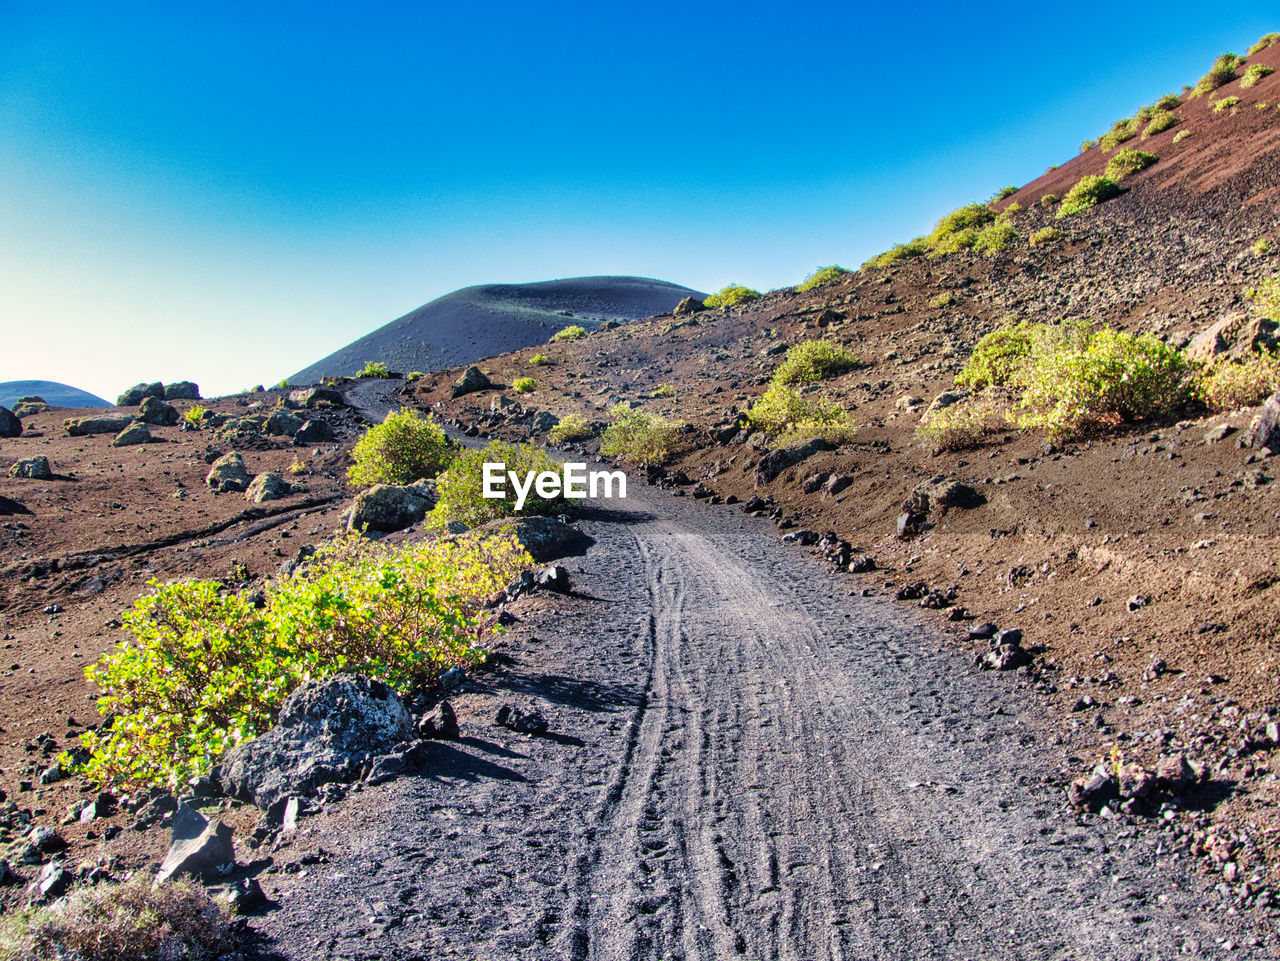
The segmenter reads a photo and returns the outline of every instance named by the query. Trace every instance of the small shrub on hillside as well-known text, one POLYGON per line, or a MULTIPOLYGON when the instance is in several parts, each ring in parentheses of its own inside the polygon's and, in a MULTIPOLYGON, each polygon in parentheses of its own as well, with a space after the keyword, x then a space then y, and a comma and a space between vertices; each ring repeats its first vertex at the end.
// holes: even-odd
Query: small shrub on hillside
POLYGON ((992 202, 998 202, 1016 193, 1019 188, 1012 185, 1003 187, 996 192, 992 199, 992 202))
POLYGON ((1006 206, 1003 212, 999 215, 998 220, 1012 220, 1016 214, 1020 213, 1024 209, 1022 205, 1015 201, 1006 206))
POLYGON ((1080 146, 1080 152, 1084 153, 1098 146, 1098 142, 1095 140, 1084 140, 1080 146))
POLYGON ((1175 135, 1172 142, 1176 145, 1191 135, 1191 131, 1187 130, 1183 130, 1176 134, 1175 135))
POLYGON ((209 961, 234 951, 236 940, 231 921, 198 884, 186 880, 167 883, 153 889, 150 878, 142 871, 126 882, 79 887, 61 904, 12 912, 0 928, 0 961, 209 961))
POLYGON ((1042 196, 1039 202, 1041 207, 1049 207, 1060 203, 1061 198, 1058 194, 1052 193, 1047 193, 1042 196))
POLYGON ((1116 122, 1112 129, 1099 138, 1098 144, 1100 149, 1107 153, 1113 150, 1121 144, 1137 136, 1141 126, 1141 122, 1137 117, 1123 119, 1116 122))
POLYGON ((1034 232, 1029 239, 1029 246, 1034 248, 1055 242, 1064 236, 1062 231, 1053 227, 1046 227, 1034 232))
POLYGON ((355 376, 358 378, 388 378, 390 373, 386 364, 382 362, 372 362, 367 363, 355 376))
POLYGON ((922 239, 918 238, 909 242, 896 244, 888 250, 868 260, 865 266, 877 268, 887 268, 907 260, 924 256, 929 252, 922 239))
POLYGON ((550 362, 549 358, 544 354, 540 353, 536 353, 531 357, 529 359, 529 364, 536 366, 544 366, 549 364, 550 362))
POLYGON ((1254 303, 1254 308, 1261 317, 1275 321, 1280 322, 1280 273, 1271 278, 1263 281, 1247 292, 1247 296, 1254 303))
POLYGON ((1160 98, 1154 105, 1154 115, 1163 112, 1168 112, 1177 109, 1181 104, 1181 98, 1174 94, 1167 94, 1160 98))
POLYGON ((837 376, 858 366, 858 359, 840 344, 827 340, 821 339, 802 342, 790 348, 783 363, 779 366, 772 378, 773 383, 785 385, 817 381, 837 376))
POLYGON ((1252 251, 1255 256, 1268 256, 1274 252, 1275 245, 1270 238, 1264 237, 1256 241, 1252 247, 1252 251))
POLYGON ((415 383, 420 380, 426 375, 421 371, 411 371, 405 376, 405 380, 409 383, 415 383))
POLYGON ((262 599, 247 591, 231 594, 218 581, 153 582, 122 620, 131 637, 86 669, 86 677, 101 690, 99 710, 114 717, 111 727, 81 737, 91 756, 83 771, 94 781, 114 785, 164 784, 172 790, 207 772, 225 751, 269 729, 285 697, 304 681, 357 671, 404 691, 453 664, 475 664, 486 656, 481 642, 493 625, 493 615, 484 605, 532 561, 516 541, 504 538, 440 540, 399 547, 379 545, 353 533, 319 551, 305 572, 272 582, 262 599))
MULTIPOLYGON (((527 472, 559 471, 559 465, 544 451, 532 445, 494 441, 481 448, 464 449, 436 482, 439 501, 429 517, 429 523, 440 525, 456 520, 472 527, 515 514, 516 495, 509 480, 505 482, 503 498, 484 498, 483 475, 485 463, 505 464, 505 471, 515 471, 523 483, 527 472)), ((544 499, 532 488, 521 509, 521 515, 536 515, 557 513, 566 509, 567 502, 559 496, 544 499)))
POLYGON ((197 430, 201 429, 203 420, 209 409, 202 405, 196 404, 184 411, 182 415, 182 421, 186 428, 192 430, 197 430))
POLYGON ((834 443, 839 443, 853 433, 854 429, 849 413, 837 404, 820 398, 808 399, 791 387, 775 382, 748 411, 747 418, 750 427, 774 435, 822 436, 834 443))
POLYGON ((564 416, 548 433, 548 442, 554 445, 560 445, 590 438, 593 434, 593 428, 582 415, 572 413, 564 416))
POLYGON ((1265 35, 1256 43, 1248 49, 1247 54, 1252 56, 1266 49, 1274 43, 1280 40, 1280 33, 1270 33, 1265 35))
POLYGON ((797 292, 805 292, 836 281, 851 274, 849 270, 838 265, 832 265, 817 269, 814 273, 808 276, 801 284, 796 287, 797 292))
POLYGON ((513 391, 518 394, 525 394, 535 392, 538 388, 538 382, 533 377, 521 377, 514 379, 512 387, 513 391))
POLYGON ((650 398, 667 398, 676 396, 676 390, 673 384, 667 383, 659 383, 650 394, 650 398))
POLYGON ((1082 346, 1041 340, 1034 345, 1031 358, 1017 372, 1016 381, 1023 389, 1018 425, 1046 430, 1054 438, 1068 438, 1098 424, 1132 422, 1169 414, 1190 400, 1194 367, 1181 352, 1146 333, 1137 337, 1108 328, 1093 333, 1082 346))
POLYGON ((731 283, 707 298, 703 303, 707 308, 726 307, 753 301, 761 296, 759 291, 745 286, 731 283))
POLYGON ((296 476, 300 476, 308 473, 308 468, 297 453, 295 453, 291 462, 286 469, 289 474, 296 476))
POLYGON ((1158 159, 1155 155, 1130 148, 1125 148, 1116 152, 1110 159, 1106 168, 1105 177, 1115 181, 1120 181, 1156 163, 1158 159))
POLYGON ((1228 96, 1213 102, 1211 108, 1211 112, 1216 115, 1223 113, 1234 108, 1241 102, 1239 97, 1233 96, 1228 96))
POLYGON ((415 410, 405 408, 389 413, 382 424, 369 427, 351 450, 355 462, 348 470, 349 481, 355 486, 364 487, 376 484, 408 484, 423 478, 433 477, 448 465, 455 452, 442 428, 429 413, 425 418, 415 410))
POLYGON ((916 430, 916 436, 929 451, 935 454, 969 449, 978 445, 988 436, 1010 427, 1009 414, 1007 408, 988 397, 967 398, 924 417, 916 430))
POLYGON ((1225 53, 1218 57, 1208 73, 1202 77, 1193 89, 1187 96, 1192 99, 1198 98, 1214 91, 1235 79, 1241 58, 1232 53, 1225 53))
POLYGON ((929 308, 940 309, 956 304, 957 299, 953 292, 949 291, 945 291, 932 298, 928 303, 929 308))
POLYGON ((1273 68, 1267 66, 1262 64, 1251 64, 1246 70, 1239 82, 1239 86, 1246 89, 1255 86, 1266 77, 1275 72, 1273 68))
POLYGON ((1010 384, 1017 371, 1029 358, 1041 326, 1024 321, 992 331, 979 340, 965 366, 955 380, 956 385, 971 387, 976 390, 1010 384))
POLYGON ((1123 191, 1115 182, 1105 177, 1085 176, 1071 189, 1063 200, 1056 215, 1059 219, 1079 214, 1101 203, 1120 195, 1123 191))
POLYGON ((582 326, 576 325, 570 325, 555 333, 551 338, 551 342, 575 340, 583 338, 587 335, 587 331, 582 326))
POLYGON ((1280 359, 1272 352, 1260 351, 1244 362, 1224 361, 1213 364, 1197 380, 1196 393, 1213 411, 1228 411, 1262 403, 1280 388, 1280 359))
POLYGON ((1021 236, 1009 223, 998 222, 989 226, 980 232, 973 245, 973 251, 990 256, 1012 248, 1020 240, 1021 236))
POLYGON ((674 447, 682 423, 668 421, 657 415, 630 408, 626 403, 614 405, 610 412, 613 422, 606 427, 602 435, 600 450, 603 455, 618 457, 636 464, 662 464, 669 456, 674 447))
POLYGON ((1165 111, 1159 111, 1154 114, 1149 122, 1143 130, 1141 139, 1146 140, 1179 124, 1181 119, 1175 114, 1165 111))

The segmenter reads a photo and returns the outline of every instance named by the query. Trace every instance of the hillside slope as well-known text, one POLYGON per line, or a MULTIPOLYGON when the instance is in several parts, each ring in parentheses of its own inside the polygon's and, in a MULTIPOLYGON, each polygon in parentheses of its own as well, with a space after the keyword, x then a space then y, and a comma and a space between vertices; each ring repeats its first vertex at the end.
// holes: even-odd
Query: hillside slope
POLYGON ((624 322, 669 311, 685 296, 705 296, 688 288, 658 280, 624 276, 593 276, 523 284, 493 284, 468 287, 440 297, 342 348, 290 377, 292 383, 316 383, 325 376, 354 374, 369 362, 382 362, 399 371, 430 371, 467 363, 493 355, 545 342, 556 331, 573 323, 592 331, 605 321, 624 322))
POLYGON ((22 397, 31 396, 38 396, 51 406, 71 408, 98 407, 108 407, 113 406, 111 402, 88 392, 59 382, 44 380, 17 380, 6 382, 0 382, 0 406, 11 407, 22 397))

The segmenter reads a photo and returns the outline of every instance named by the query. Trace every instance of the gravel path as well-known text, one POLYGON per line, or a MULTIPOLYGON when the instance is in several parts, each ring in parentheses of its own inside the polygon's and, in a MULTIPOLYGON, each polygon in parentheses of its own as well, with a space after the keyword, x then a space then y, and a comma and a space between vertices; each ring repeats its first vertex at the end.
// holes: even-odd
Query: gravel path
POLYGON ((324 846, 331 858, 273 883, 284 908, 255 923, 290 958, 823 959, 912 958, 1094 958, 1249 957, 1251 948, 1230 950, 1200 887, 1160 850, 1161 833, 1114 824, 1082 827, 1067 813, 1052 774, 1053 752, 1041 743, 1045 719, 1012 679, 979 672, 921 621, 886 600, 849 596, 851 584, 780 542, 770 524, 638 486, 621 508, 599 511, 581 524, 595 545, 568 563, 578 595, 533 612, 512 630, 509 657, 457 701, 465 738, 456 744, 437 743, 425 773, 361 791, 303 826, 277 861, 324 846), (494 711, 503 702, 539 707, 551 723, 549 736, 527 738, 489 724, 494 711))

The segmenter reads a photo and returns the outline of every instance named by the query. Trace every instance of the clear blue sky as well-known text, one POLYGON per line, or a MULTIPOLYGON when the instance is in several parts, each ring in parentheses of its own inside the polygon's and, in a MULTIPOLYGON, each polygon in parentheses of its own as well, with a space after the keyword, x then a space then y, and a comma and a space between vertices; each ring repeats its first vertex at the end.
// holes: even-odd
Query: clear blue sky
POLYGON ((1144 102, 1196 79, 1222 50, 1240 51, 1280 23, 1271 3, 1169 2, 1128 12, 1110 3, 1039 4, 607 3, 133 3, 0 0, 0 379, 54 378, 109 396, 139 380, 197 379, 208 394, 274 381, 425 301, 464 285, 608 273, 644 274, 710 291, 734 280, 764 289, 796 283, 820 264, 856 264, 893 242, 921 232, 956 205, 1029 180, 1144 102))

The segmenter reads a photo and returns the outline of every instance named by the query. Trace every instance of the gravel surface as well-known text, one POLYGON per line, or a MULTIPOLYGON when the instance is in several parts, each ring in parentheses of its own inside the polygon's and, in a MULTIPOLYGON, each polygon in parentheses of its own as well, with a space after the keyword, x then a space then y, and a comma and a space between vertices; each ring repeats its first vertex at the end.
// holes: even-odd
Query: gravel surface
POLYGON ((575 596, 526 612, 499 667, 457 699, 464 740, 437 744, 424 773, 357 793, 304 824, 276 860, 323 848, 325 863, 273 876, 268 889, 282 907, 254 923, 289 958, 1121 958, 1270 956, 1227 928, 1182 862, 1161 855, 1161 832, 1116 824, 1079 825, 1067 810, 1041 730, 1046 718, 1012 678, 982 673, 910 614, 881 599, 848 596, 849 584, 778 541, 770 524, 640 487, 634 479, 629 498, 591 516, 580 525, 596 543, 569 563, 575 596), (547 735, 527 737, 490 724, 503 703, 539 709, 551 723, 547 735))

